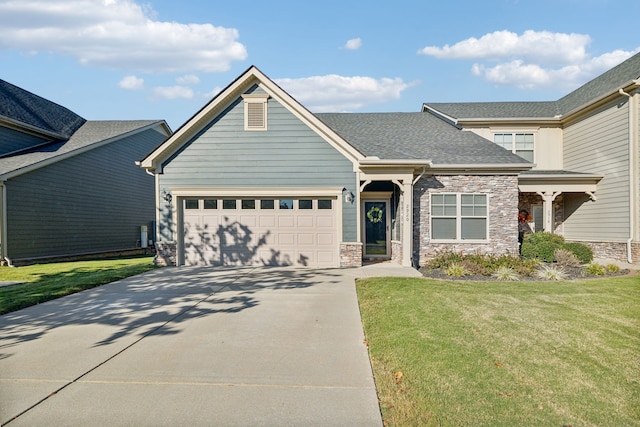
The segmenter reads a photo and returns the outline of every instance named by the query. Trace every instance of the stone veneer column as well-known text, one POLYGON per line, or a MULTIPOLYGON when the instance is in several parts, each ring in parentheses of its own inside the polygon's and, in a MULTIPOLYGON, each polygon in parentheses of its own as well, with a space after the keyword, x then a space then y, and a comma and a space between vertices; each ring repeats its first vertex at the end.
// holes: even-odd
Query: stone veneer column
POLYGON ((154 263, 158 266, 164 267, 165 266, 176 266, 177 264, 176 259, 177 261, 177 246, 176 242, 155 242, 156 251, 156 255, 154 259, 154 263))
POLYGON ((362 267, 362 258, 363 244, 360 242, 344 242, 340 244, 340 267, 362 267))

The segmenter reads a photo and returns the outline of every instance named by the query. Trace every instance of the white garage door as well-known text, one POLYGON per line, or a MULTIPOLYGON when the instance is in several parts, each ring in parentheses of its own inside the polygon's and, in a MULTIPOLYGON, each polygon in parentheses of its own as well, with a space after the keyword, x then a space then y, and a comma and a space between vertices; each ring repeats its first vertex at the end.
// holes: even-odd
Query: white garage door
POLYGON ((183 247, 184 265, 297 265, 313 267, 337 267, 339 263, 336 206, 336 198, 249 199, 221 198, 185 198, 183 202, 184 243, 183 247))

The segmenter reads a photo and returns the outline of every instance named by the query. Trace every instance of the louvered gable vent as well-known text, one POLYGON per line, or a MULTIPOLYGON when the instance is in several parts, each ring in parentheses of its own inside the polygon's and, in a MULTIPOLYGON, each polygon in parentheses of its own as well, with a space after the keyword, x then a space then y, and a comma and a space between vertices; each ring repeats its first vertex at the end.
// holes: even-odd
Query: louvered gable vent
POLYGON ((245 123, 245 130, 267 130, 267 103, 268 95, 264 94, 243 94, 244 103, 245 123))

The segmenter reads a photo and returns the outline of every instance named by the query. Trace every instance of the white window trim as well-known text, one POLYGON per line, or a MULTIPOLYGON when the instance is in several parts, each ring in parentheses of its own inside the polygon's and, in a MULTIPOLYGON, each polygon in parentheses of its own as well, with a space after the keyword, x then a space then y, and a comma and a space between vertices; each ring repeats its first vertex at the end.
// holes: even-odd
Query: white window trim
POLYGON ((532 153, 533 151, 533 156, 532 162, 536 162, 536 150, 537 132, 530 130, 492 130, 492 137, 494 144, 498 145, 495 141, 496 135, 502 135, 511 134, 511 147, 510 151, 514 154, 518 155, 516 148, 515 135, 518 134, 531 134, 533 137, 533 146, 532 153))
POLYGON ((242 97, 244 101, 244 131, 266 131, 268 128, 268 113, 267 102, 270 95, 264 94, 243 94, 242 97), (249 104, 255 105, 260 104, 262 105, 263 119, 263 126, 249 126, 249 104))
POLYGON ((486 243, 490 241, 489 227, 490 221, 489 208, 491 195, 486 193, 456 192, 440 192, 436 193, 431 193, 429 200, 429 210, 430 214, 429 223, 430 234, 431 238, 430 241, 434 243, 486 243), (486 229, 485 231, 486 239, 461 239, 462 219, 462 211, 461 196, 464 195, 481 195, 486 196, 486 201, 487 213, 485 216, 469 217, 464 218, 486 218, 486 229), (431 197, 434 195, 456 195, 456 239, 439 239, 433 238, 433 218, 451 218, 453 217, 438 216, 434 216, 432 210, 432 202, 431 197))

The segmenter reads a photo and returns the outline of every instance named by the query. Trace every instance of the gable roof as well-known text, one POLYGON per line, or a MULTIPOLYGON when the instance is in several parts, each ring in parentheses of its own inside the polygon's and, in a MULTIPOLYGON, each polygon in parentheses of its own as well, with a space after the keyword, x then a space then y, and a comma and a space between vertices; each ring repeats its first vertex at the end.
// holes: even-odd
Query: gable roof
POLYGON ((141 120, 139 121, 86 121, 68 140, 55 142, 23 151, 18 154, 7 156, 0 158, 0 179, 5 180, 56 162, 120 139, 151 128, 161 128, 166 135, 170 135, 170 131, 166 123, 161 120, 141 120))
POLYGON ((286 92, 264 74, 256 66, 251 66, 217 95, 177 130, 167 140, 139 162, 140 166, 149 170, 161 171, 162 164, 221 114, 246 91, 253 86, 257 85, 289 111, 318 134, 340 152, 353 162, 364 156, 350 145, 286 92))
POLYGON ((21 128, 55 139, 67 139, 87 121, 68 109, 0 79, 0 120, 21 128))
POLYGON ((423 111, 435 111, 453 120, 476 119, 542 119, 559 121, 562 117, 581 109, 588 105, 629 86, 640 86, 640 52, 625 61, 609 70, 556 101, 540 102, 503 102, 449 103, 423 103, 423 111))
POLYGON ((387 160, 403 159, 430 159, 433 165, 511 165, 518 164, 524 166, 532 164, 473 132, 463 131, 431 114, 419 113, 324 113, 315 115, 365 155, 387 160))

